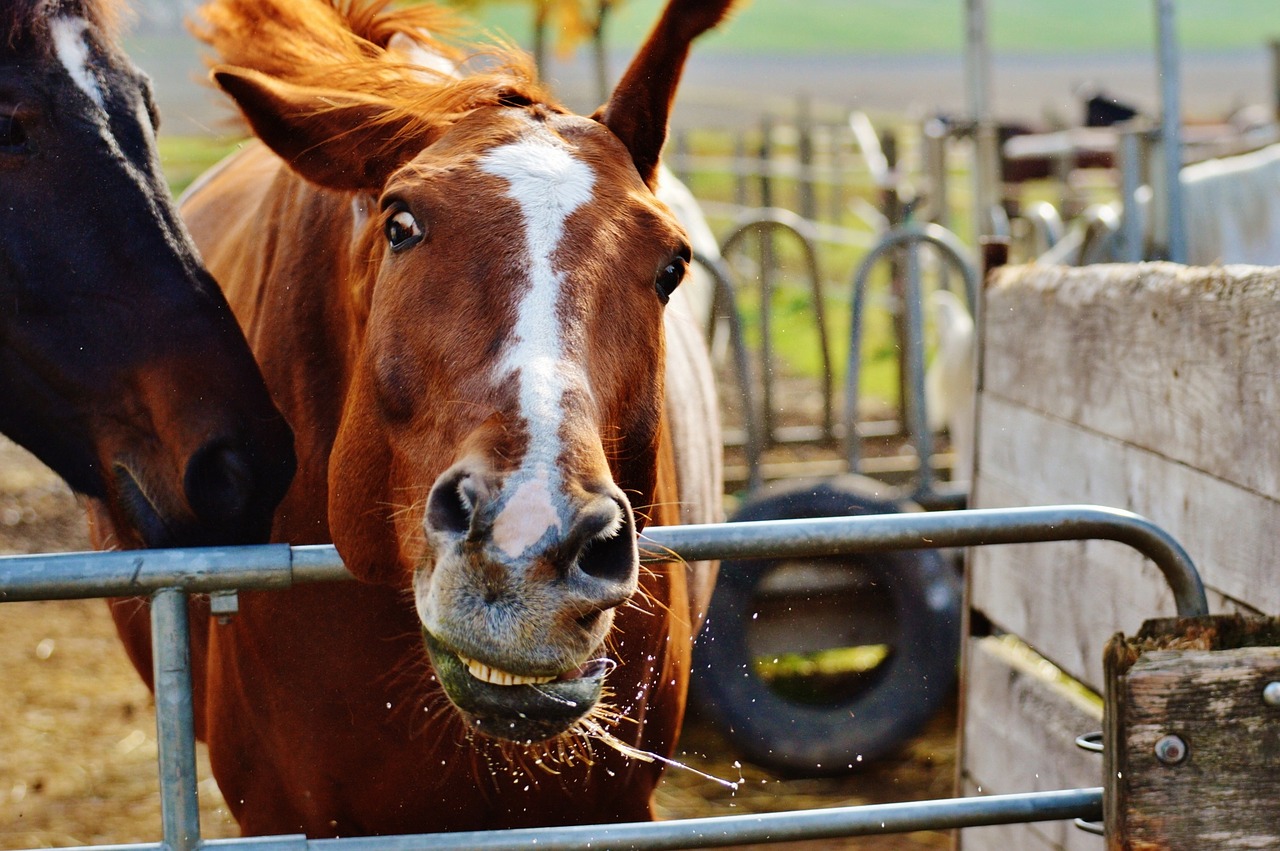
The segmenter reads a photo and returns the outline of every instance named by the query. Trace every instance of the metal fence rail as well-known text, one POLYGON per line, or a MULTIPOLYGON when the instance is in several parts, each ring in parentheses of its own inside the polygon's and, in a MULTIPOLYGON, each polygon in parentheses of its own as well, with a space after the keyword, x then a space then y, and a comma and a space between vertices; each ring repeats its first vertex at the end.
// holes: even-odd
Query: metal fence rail
MULTIPOLYGON (((291 547, 282 545, 0 557, 0 601, 152 595, 151 607, 162 812, 163 843, 96 847, 102 851, 140 849, 252 848, 256 851, 329 851, 599 847, 649 849, 693 848, 985 825, 1078 818, 1097 821, 1101 816, 1102 789, 1092 789, 640 824, 328 840, 291 836, 202 841, 199 834, 187 614, 187 594, 289 586, 295 583, 350 578, 332 546, 291 547)), ((655 528, 646 531, 642 542, 651 555, 674 553, 686 559, 832 556, 870 551, 1094 539, 1116 540, 1138 550, 1157 565, 1172 588, 1179 616, 1207 615, 1206 597, 1194 564, 1178 542, 1148 520, 1129 512, 1093 506, 1053 506, 655 528)))
MULTIPOLYGON (((784 813, 729 816, 673 821, 393 836, 311 839, 296 835, 201 841, 199 848, 209 851, 424 851, 581 851, 586 848, 619 851, 707 848, 890 834, 927 829, 944 829, 1082 818, 1101 820, 1103 788, 1088 788, 1023 794, 794 811, 784 813)), ((95 846, 92 851, 166 851, 163 843, 95 846)))

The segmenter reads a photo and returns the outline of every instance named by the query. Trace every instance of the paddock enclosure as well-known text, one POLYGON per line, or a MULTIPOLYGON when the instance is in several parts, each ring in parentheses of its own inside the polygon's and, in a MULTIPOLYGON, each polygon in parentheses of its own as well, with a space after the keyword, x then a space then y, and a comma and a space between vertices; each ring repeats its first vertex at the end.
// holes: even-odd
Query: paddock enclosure
MULTIPOLYGON (((1162 646, 1152 633, 1177 629, 1148 619, 1198 610, 1151 560, 1118 542, 1075 541, 974 547, 966 552, 963 653, 958 695, 944 703, 920 736, 860 771, 840 778, 790 778, 745 763, 705 717, 692 713, 676 751, 677 761, 739 787, 668 768, 656 792, 656 812, 666 820, 952 798, 1039 794, 1058 801, 1059 815, 1045 821, 953 830, 915 818, 900 834, 783 843, 783 848, 1100 850, 1105 840, 1072 823, 1073 816, 1106 814, 1116 847, 1211 848, 1208 832, 1231 828, 1240 847, 1278 847, 1276 718, 1274 635, 1247 634, 1244 647, 1178 637, 1162 646), (1181 834, 1181 845, 1151 827, 1163 813, 1181 834), (1201 710, 1202 726, 1169 718, 1189 705, 1201 710), (1113 783, 1118 765, 1138 783, 1113 783), (1155 695, 1158 707, 1128 698, 1155 695)), ((862 470, 911 487, 917 454, 974 509, 1085 504, 1132 509, 1183 546, 1205 579, 1209 611, 1255 616, 1280 611, 1274 573, 1280 464, 1268 445, 1279 394, 1274 379, 1280 323, 1280 276, 1270 269, 1136 264, 1079 267, 1015 266, 995 271, 979 299, 976 439, 972 491, 953 469, 958 432, 911 434, 923 411, 874 409, 874 422, 860 422, 862 470)), ((124 661, 99 600, 0 604, 0 726, 13 731, 0 752, 0 848, 157 842, 162 824, 155 766, 157 738, 150 696, 124 661)), ((778 298, 794 302, 807 285, 837 316, 813 319, 814 303, 773 318, 780 333, 828 331, 823 357, 840 358, 850 271, 842 262, 928 220, 968 234, 965 191, 948 196, 948 173, 980 170, 985 125, 949 128, 930 119, 896 136, 847 111, 826 125, 810 121, 802 99, 795 124, 770 115, 725 158, 738 172, 735 205, 704 205, 719 234, 763 217, 785 226, 771 245, 740 243, 727 275, 740 294, 772 274, 782 281, 804 266, 805 245, 782 245, 787 227, 821 250, 822 276, 797 274, 778 298), (931 171, 914 196, 908 169, 931 171)), ((1111 154, 1142 145, 1142 170, 1076 169, 1075 135, 1047 159, 1065 179, 1054 190, 1061 214, 1086 233, 1073 247, 1053 209, 1019 198, 1021 183, 1000 187, 1018 259, 1059 247, 1058 260, 1088 262, 1091 234, 1127 260, 1163 252, 1159 186, 1150 231, 1134 239, 1139 219, 1087 204, 1097 181, 1133 200, 1135 184, 1158 182, 1159 137, 1149 126, 1113 136, 1111 154)), ((0 550, 48 552, 86 547, 76 502, 42 467, 0 442, 0 550)), ((801 440, 769 447, 770 477, 842 473, 839 391, 815 391, 826 377, 778 381, 760 414, 770 428, 801 440)), ((728 457, 740 498, 752 479, 749 410, 734 409, 735 364, 722 349, 720 378, 733 423, 728 457)), ((208 841, 237 835, 199 750, 200 835, 208 841)), ((896 332, 903 332, 902 285, 915 259, 890 255, 890 288, 876 306, 898 305, 896 332)), ((677 136, 669 162, 698 189, 704 157, 686 152, 677 136)), ((961 290, 961 277, 925 256, 925 285, 961 290)), ((1052 515, 1041 536, 1065 540, 1069 515, 1052 515)), ((711 836, 653 847, 724 844, 711 836)), ((917 389, 898 375, 901 408, 917 389)), ((961 266, 976 266, 979 252, 960 246, 961 266)), ((305 847, 301 837, 283 837, 273 847, 305 847)), ((1022 156, 1013 144, 1004 148, 1006 165, 1022 156)), ((891 818, 903 811, 872 810, 866 818, 891 818)), ((170 812, 165 835, 182 833, 170 812)))

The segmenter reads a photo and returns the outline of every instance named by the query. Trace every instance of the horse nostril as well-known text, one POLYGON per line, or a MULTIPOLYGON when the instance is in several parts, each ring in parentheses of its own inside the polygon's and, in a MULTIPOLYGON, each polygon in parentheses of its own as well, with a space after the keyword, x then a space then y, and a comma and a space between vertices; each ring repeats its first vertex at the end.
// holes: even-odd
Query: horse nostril
POLYGON ((625 500, 614 500, 619 514, 602 519, 598 529, 594 529, 579 553, 577 561, 578 568, 588 576, 609 582, 628 583, 632 581, 638 568, 638 556, 634 515, 625 500))
POLYGON ((475 495, 470 475, 462 470, 441 477, 433 487, 428 499, 426 522, 429 531, 447 532, 464 535, 469 531, 475 507, 475 495))
POLYGON ((195 514, 204 521, 219 524, 227 524, 243 520, 251 506, 254 487, 254 476, 251 463, 244 452, 224 444, 213 444, 202 448, 189 460, 184 477, 184 488, 188 502, 195 514))

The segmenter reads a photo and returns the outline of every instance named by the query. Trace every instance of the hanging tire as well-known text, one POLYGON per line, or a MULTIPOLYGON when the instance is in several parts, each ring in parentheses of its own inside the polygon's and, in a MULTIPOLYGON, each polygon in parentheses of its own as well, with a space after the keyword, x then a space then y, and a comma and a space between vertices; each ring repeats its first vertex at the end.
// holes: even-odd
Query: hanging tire
MULTIPOLYGON (((692 693, 695 703, 750 762, 790 775, 819 776, 847 773, 891 753, 916 736, 952 693, 959 655, 962 596, 959 574, 938 550, 912 550, 804 560, 752 559, 723 562, 707 622, 695 648, 692 693)), ((751 498, 734 515, 735 522, 919 511, 913 504, 884 498, 885 485, 860 476, 845 476, 820 482, 791 484, 751 498)))

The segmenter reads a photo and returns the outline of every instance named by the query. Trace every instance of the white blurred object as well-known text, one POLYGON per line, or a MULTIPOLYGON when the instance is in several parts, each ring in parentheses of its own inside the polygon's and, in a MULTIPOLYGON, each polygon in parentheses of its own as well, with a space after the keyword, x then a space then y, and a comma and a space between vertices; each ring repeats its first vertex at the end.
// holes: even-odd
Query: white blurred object
POLYGON ((975 361, 976 345, 974 321, 962 300, 950 291, 938 290, 929 294, 927 302, 937 334, 938 346, 925 378, 925 398, 929 430, 936 432, 947 429, 955 458, 953 478, 958 481, 967 481, 971 478, 974 434, 975 361))
POLYGON ((1244 155, 1208 160, 1185 167, 1182 171, 1184 217, 1188 242, 1188 265, 1233 264, 1280 265, 1280 145, 1273 145, 1244 155))

